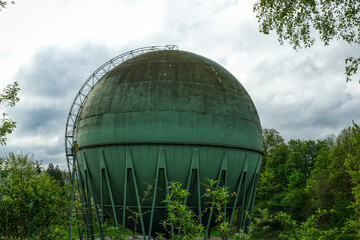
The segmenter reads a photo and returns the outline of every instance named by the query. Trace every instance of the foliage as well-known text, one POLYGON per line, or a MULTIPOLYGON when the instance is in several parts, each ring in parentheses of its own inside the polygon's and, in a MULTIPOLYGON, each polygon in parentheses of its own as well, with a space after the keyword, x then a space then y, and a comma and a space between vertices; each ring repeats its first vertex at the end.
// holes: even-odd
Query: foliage
POLYGON ((51 178, 47 173, 42 171, 40 163, 35 161, 29 154, 17 154, 11 153, 1 161, 0 196, 1 200, 0 205, 0 238, 13 239, 62 239, 67 232, 69 209, 73 203, 70 200, 70 191, 68 186, 59 187, 56 181, 51 178))
POLYGON ((307 190, 311 199, 310 202, 309 209, 315 209, 319 208, 327 210, 327 214, 323 215, 322 222, 325 226, 342 228, 347 220, 353 214, 353 210, 350 208, 352 196, 351 187, 351 179, 349 174, 346 170, 345 161, 347 154, 355 151, 350 141, 353 135, 352 128, 346 128, 338 135, 332 148, 324 148, 318 155, 316 159, 315 168, 310 177, 307 184, 307 190))
POLYGON ((47 168, 46 171, 52 178, 58 182, 59 186, 61 186, 61 187, 65 185, 65 182, 64 173, 60 170, 58 165, 57 164, 55 168, 52 163, 50 163, 47 168))
MULTIPOLYGON (((354 123, 354 127, 349 127, 342 130, 338 136, 317 141, 309 140, 291 140, 286 143, 278 144, 264 154, 267 160, 260 177, 253 221, 253 227, 257 226, 257 238, 264 239, 274 238, 291 239, 321 239, 328 235, 328 239, 356 239, 355 232, 360 236, 358 231, 360 219, 360 143, 360 133, 359 126, 354 123), (267 219, 280 211, 292 220, 286 221, 282 218, 282 222, 267 219), (293 220, 294 233, 287 232, 285 221, 290 226, 293 220), (262 217, 264 213, 259 209, 269 209, 270 215, 262 217), (263 220, 270 223, 262 224, 263 220), (309 236, 304 235, 307 230, 309 236), (320 213, 317 209, 323 209, 320 213)), ((249 227, 248 232, 253 228, 249 227)))
POLYGON ((230 224, 226 215, 226 204, 229 203, 232 196, 236 196, 236 192, 230 194, 227 187, 220 187, 216 186, 220 182, 218 181, 208 179, 208 185, 204 184, 205 188, 206 188, 204 196, 208 201, 209 206, 210 204, 210 209, 214 214, 220 236, 223 239, 227 239, 230 232, 231 228, 230 224))
MULTIPOLYGON (((337 239, 345 240, 358 239, 360 226, 360 127, 354 123, 354 127, 347 127, 335 137, 331 137, 324 140, 291 140, 286 143, 276 129, 264 130, 264 145, 267 149, 264 156, 267 160, 263 167, 258 187, 254 213, 246 218, 252 221, 248 228, 233 235, 225 210, 225 206, 236 193, 230 194, 226 187, 219 187, 220 181, 209 180, 205 186, 204 200, 207 204, 207 213, 211 212, 215 216, 216 228, 221 238, 252 239, 337 239)), ((204 229, 202 225, 198 223, 197 217, 185 203, 185 199, 189 194, 180 183, 171 183, 169 188, 170 192, 164 201, 168 214, 162 225, 167 228, 173 227, 176 231, 169 231, 167 237, 174 239, 198 239, 203 237, 204 229)), ((113 228, 113 234, 108 234, 114 239, 125 239, 118 229, 113 228)), ((134 211, 132 218, 135 222, 141 215, 140 211, 134 211)), ((148 195, 146 192, 140 202, 147 200, 148 195)), ((165 235, 159 234, 157 239, 165 239, 165 235)))
MULTIPOLYGON (((0 12, 1 10, 1 9, 5 9, 8 3, 8 1, 0 1, 0 12)), ((9 2, 12 4, 15 4, 15 2, 13 1, 9 2)))
MULTIPOLYGON (((164 201, 168 213, 167 217, 163 222, 164 227, 173 226, 175 231, 170 233, 171 239, 201 239, 202 232, 204 231, 203 226, 199 224, 196 216, 190 208, 185 203, 186 197, 191 194, 186 190, 181 188, 182 184, 175 182, 171 182, 168 187, 170 192, 166 197, 164 201)), ((164 236, 158 236, 161 238, 164 236)))
POLYGON ((326 239, 345 239, 345 232, 335 229, 324 230, 320 228, 318 223, 321 216, 326 212, 322 210, 318 210, 315 214, 310 216, 306 221, 300 223, 291 218, 289 214, 282 212, 270 213, 268 209, 259 210, 259 217, 253 218, 252 223, 249 227, 247 232, 241 231, 234 235, 235 239, 282 239, 286 240, 305 239, 311 240, 326 239), (273 232, 271 227, 275 225, 280 227, 281 231, 273 232))
POLYGON ((355 212, 353 216, 352 223, 355 229, 358 229, 357 236, 360 237, 360 129, 359 125, 354 123, 353 131, 354 135, 351 141, 353 146, 355 150, 354 152, 347 155, 345 163, 346 169, 351 178, 352 188, 352 192, 354 199, 351 205, 355 212))
POLYGON ((276 144, 265 156, 267 160, 263 167, 263 171, 259 181, 256 204, 258 208, 267 208, 272 211, 284 211, 292 215, 298 220, 304 219, 308 216, 307 209, 307 204, 309 200, 308 192, 306 191, 307 181, 313 171, 315 164, 315 160, 318 154, 326 145, 324 141, 315 141, 309 140, 305 141, 297 140, 290 140, 287 144, 283 143, 276 144))
POLYGON ((134 223, 134 227, 132 233, 132 239, 135 239, 135 235, 139 219, 140 218, 144 215, 150 212, 151 211, 146 211, 142 210, 142 207, 145 201, 146 201, 149 199, 151 190, 153 189, 153 185, 149 184, 147 184, 147 187, 145 191, 144 190, 144 195, 142 198, 140 197, 139 196, 140 204, 137 208, 137 211, 132 210, 134 209, 128 208, 128 209, 131 213, 133 215, 129 216, 129 219, 132 219, 134 223))
POLYGON ((311 206, 315 209, 323 209, 330 210, 334 201, 334 196, 332 192, 332 187, 328 180, 329 178, 329 166, 331 162, 330 153, 330 148, 326 146, 320 150, 315 160, 314 169, 307 183, 306 190, 308 193, 310 198, 310 202, 311 206))
MULTIPOLYGON (((124 240, 128 239, 125 235, 121 233, 120 227, 108 226, 106 227, 107 233, 107 237, 111 240, 124 240)), ((134 237, 131 239, 135 239, 134 237)))
MULTIPOLYGON (((253 11, 256 12, 259 23, 259 29, 261 33, 268 34, 274 30, 278 36, 278 39, 281 45, 286 41, 290 43, 295 50, 303 47, 307 48, 311 47, 315 43, 315 39, 314 35, 318 36, 325 46, 330 44, 331 40, 342 40, 350 44, 360 44, 360 37, 359 33, 360 23, 359 17, 360 11, 358 0, 350 0, 346 1, 340 0, 310 0, 288 1, 258 0, 254 5, 253 11)), ((352 76, 356 73, 359 67, 360 58, 350 57, 346 59, 346 65, 345 73, 348 81, 350 81, 352 76)))
POLYGON ((265 155, 269 153, 271 150, 284 143, 284 140, 280 134, 277 130, 272 128, 272 129, 263 128, 262 130, 263 138, 263 143, 264 153, 265 155))
POLYGON ((281 136, 279 132, 275 129, 270 129, 264 128, 263 130, 262 128, 263 142, 263 149, 264 153, 263 160, 263 166, 266 165, 267 160, 266 156, 267 157, 271 151, 277 147, 282 144, 284 144, 284 140, 281 136))
POLYGON ((259 207, 259 208, 280 209, 280 202, 283 197, 282 191, 285 187, 286 179, 285 171, 286 173, 285 164, 288 157, 288 148, 286 144, 281 144, 276 148, 271 151, 267 156, 267 162, 263 167, 264 169, 260 177, 259 182, 257 193, 257 199, 256 203, 259 207))
POLYGON ((305 221, 300 223, 292 219, 290 215, 283 212, 271 213, 266 209, 262 209, 259 214, 261 217, 254 218, 252 223, 249 228, 246 234, 242 231, 234 236, 238 239, 267 239, 272 238, 288 240, 303 239, 311 240, 326 239, 345 239, 345 232, 335 228, 333 229, 325 230, 321 229, 318 223, 320 218, 325 214, 325 210, 318 210, 305 221), (276 225, 282 230, 275 233, 271 230, 271 226, 276 225))
MULTIPOLYGON (((7 107, 14 107, 17 101, 18 103, 18 100, 19 102, 18 93, 20 89, 17 82, 15 82, 12 84, 7 85, 3 91, 0 95, 0 111, 1 111, 7 107)), ((16 127, 16 123, 7 116, 9 115, 4 112, 2 115, 0 125, 0 145, 5 145, 7 140, 6 135, 12 133, 13 131, 16 127)), ((1 2, 0 5, 4 3, 5 2, 1 2)))

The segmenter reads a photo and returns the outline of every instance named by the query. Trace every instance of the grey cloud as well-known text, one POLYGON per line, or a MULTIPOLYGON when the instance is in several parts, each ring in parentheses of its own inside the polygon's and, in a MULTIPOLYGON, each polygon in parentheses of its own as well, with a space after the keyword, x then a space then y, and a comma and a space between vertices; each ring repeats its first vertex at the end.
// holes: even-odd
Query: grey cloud
POLYGON ((80 87, 93 72, 106 61, 119 54, 116 49, 112 50, 104 46, 94 45, 85 43, 67 48, 62 48, 55 46, 49 46, 39 49, 32 58, 29 63, 21 67, 14 79, 19 82, 21 90, 21 100, 16 107, 8 111, 10 115, 17 123, 17 128, 13 134, 8 137, 8 144, 0 154, 3 155, 10 151, 18 152, 19 151, 34 153, 36 159, 43 160, 45 165, 51 162, 61 165, 66 164, 64 149, 64 132, 67 115, 73 100, 80 87), (12 139, 17 145, 11 145, 12 139), (28 141, 33 138, 33 142, 28 141))
MULTIPOLYGON (((33 145, 7 146, 4 151, 19 150, 33 152, 36 158, 41 159, 47 164, 51 162, 65 166, 64 139, 64 131, 67 114, 76 93, 90 74, 106 61, 119 54, 135 48, 152 45, 176 44, 183 50, 200 54, 221 64, 239 79, 248 91, 256 105, 263 126, 277 129, 286 139, 295 138, 308 138, 317 139, 332 134, 337 134, 342 128, 351 125, 351 120, 360 121, 360 112, 357 108, 360 104, 360 97, 346 91, 347 84, 344 75, 344 58, 356 52, 360 52, 360 48, 339 44, 323 47, 318 45, 308 50, 293 51, 290 45, 280 46, 275 35, 263 35, 259 33, 256 18, 243 20, 239 9, 238 19, 227 20, 228 8, 238 8, 235 4, 226 3, 218 5, 198 0, 190 2, 166 2, 163 25, 143 39, 131 39, 131 35, 118 49, 86 43, 67 48, 55 46, 46 46, 38 50, 29 63, 21 67, 16 77, 21 86, 22 100, 10 113, 18 124, 17 131, 8 138, 16 138, 36 136, 42 141, 59 138, 47 147, 33 145)), ((360 88, 359 84, 350 83, 353 87, 360 88)))
POLYGON ((9 109, 9 114, 17 123, 17 129, 8 137, 8 145, 2 148, 0 155, 1 157, 11 151, 18 152, 20 151, 34 153, 35 159, 42 160, 45 165, 52 163, 65 167, 66 163, 64 148, 64 134, 66 121, 71 104, 76 94, 81 86, 90 75, 104 63, 114 57, 126 51, 140 47, 139 42, 133 42, 128 44, 123 45, 121 49, 114 49, 99 45, 94 45, 87 43, 77 44, 79 45, 67 48, 55 46, 49 46, 39 49, 30 60, 28 64, 22 66, 16 75, 14 80, 19 82, 21 90, 21 100, 13 109, 9 109))
MULTIPOLYGON (((274 34, 264 35, 259 33, 257 21, 255 17, 244 20, 241 15, 241 8, 237 17, 232 22, 225 20, 228 8, 219 8, 215 12, 211 7, 203 8, 201 4, 195 4, 191 7, 185 2, 178 2, 173 6, 167 6, 173 9, 165 14, 165 26, 166 32, 156 33, 149 39, 170 39, 182 49, 187 51, 191 51, 212 59, 225 67, 238 78, 248 91, 258 110, 263 127, 276 128, 287 139, 294 138, 319 139, 338 132, 345 127, 351 125, 351 120, 360 121, 360 113, 357 109, 360 104, 360 96, 346 92, 346 88, 350 85, 345 82, 344 69, 344 61, 346 57, 360 51, 360 47, 337 42, 325 47, 319 42, 310 49, 295 51, 287 44, 281 47, 274 34)), ((360 88, 359 84, 349 83, 356 88, 360 88)))
POLYGON ((360 48, 344 46, 340 44, 339 46, 321 47, 322 46, 315 47, 313 51, 290 52, 279 57, 264 60, 255 65, 253 73, 255 77, 255 83, 250 87, 257 88, 260 93, 255 95, 254 98, 264 127, 277 128, 286 139, 295 138, 320 139, 332 134, 336 134, 342 129, 352 124, 351 120, 360 121, 360 113, 357 109, 360 103, 359 96, 346 90, 349 86, 357 88, 360 87, 358 83, 346 83, 344 73, 344 60, 346 55, 360 48), (281 99, 284 101, 273 101, 276 99, 281 99), (285 101, 290 98, 290 102, 285 101))
POLYGON ((88 76, 99 66, 110 58, 111 55, 109 49, 103 47, 84 44, 84 45, 68 48, 62 48, 55 46, 44 47, 36 52, 28 65, 22 67, 19 71, 16 77, 22 88, 26 94, 30 94, 34 96, 49 97, 52 99, 57 98, 64 98, 76 91, 68 91, 70 90, 77 90, 88 76))
POLYGON ((23 108, 17 109, 17 113, 15 115, 19 122, 20 120, 20 124, 18 123, 19 126, 17 130, 22 132, 26 134, 43 133, 47 133, 52 132, 52 128, 56 127, 59 122, 63 122, 64 114, 65 113, 64 108, 60 109, 45 106, 37 109, 36 105, 33 109, 23 108))

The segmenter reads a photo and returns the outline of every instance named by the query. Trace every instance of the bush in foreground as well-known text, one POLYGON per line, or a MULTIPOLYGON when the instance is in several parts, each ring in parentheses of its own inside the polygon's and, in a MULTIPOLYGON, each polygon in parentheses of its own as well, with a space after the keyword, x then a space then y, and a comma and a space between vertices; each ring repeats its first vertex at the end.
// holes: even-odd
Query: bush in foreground
POLYGON ((59 183, 42 170, 40 163, 36 161, 28 154, 17 154, 11 153, 6 157, 0 160, 0 239, 61 239, 66 234, 69 221, 69 211, 72 204, 70 200, 70 192, 68 186, 61 187, 59 183))

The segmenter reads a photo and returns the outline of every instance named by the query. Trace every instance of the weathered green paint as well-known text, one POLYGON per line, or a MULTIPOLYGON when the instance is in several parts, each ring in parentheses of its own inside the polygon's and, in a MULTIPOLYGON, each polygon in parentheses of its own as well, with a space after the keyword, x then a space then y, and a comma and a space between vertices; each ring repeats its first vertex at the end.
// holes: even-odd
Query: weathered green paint
MULTIPOLYGON (((132 226, 132 222, 125 218, 130 214, 123 207, 136 209, 139 203, 138 199, 146 188, 144 181, 158 185, 151 199, 142 206, 143 211, 152 210, 149 214, 143 216, 142 220, 148 235, 165 231, 158 223, 165 213, 162 202, 167 191, 166 187, 169 181, 183 182, 192 195, 186 199, 187 204, 199 213, 204 210, 199 189, 201 183, 205 183, 207 179, 221 179, 221 185, 228 185, 231 192, 237 192, 238 196, 227 206, 232 220, 235 209, 240 208, 239 215, 241 219, 238 225, 245 227, 246 217, 243 213, 252 209, 253 201, 261 160, 262 142, 260 121, 254 105, 244 87, 225 69, 211 60, 189 52, 166 50, 145 53, 124 62, 106 74, 95 86, 81 112, 78 123, 76 136, 79 149, 77 156, 81 172, 85 171, 82 158, 86 155, 86 175, 91 183, 95 203, 103 208, 106 215, 120 219, 128 226, 132 226), (105 173, 107 187, 102 187, 105 173), (131 167, 128 159, 131 154, 131 167)), ((209 215, 201 216, 202 223, 210 224, 209 215)), ((140 226, 140 230, 144 231, 144 227, 140 226)))
POLYGON ((191 53, 167 50, 151 52, 135 57, 121 64, 105 75, 99 82, 91 93, 81 113, 78 124, 77 137, 79 148, 101 144, 134 143, 178 143, 209 144, 247 148, 261 151, 262 147, 260 122, 254 105, 244 87, 224 68, 210 60, 191 53))

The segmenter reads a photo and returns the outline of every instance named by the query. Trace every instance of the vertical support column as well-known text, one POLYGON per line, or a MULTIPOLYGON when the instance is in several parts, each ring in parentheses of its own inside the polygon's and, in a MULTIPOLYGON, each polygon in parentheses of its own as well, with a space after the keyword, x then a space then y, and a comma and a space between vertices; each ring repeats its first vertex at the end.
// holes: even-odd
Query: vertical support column
POLYGON ((86 236, 92 240, 94 240, 93 230, 92 217, 91 207, 92 208, 91 202, 91 198, 89 192, 90 189, 89 184, 90 186, 89 179, 89 174, 86 159, 86 155, 84 151, 83 157, 83 161, 85 178, 84 199, 85 197, 86 204, 87 214, 86 212, 87 220, 87 230, 88 236, 86 236))
MULTIPOLYGON (((82 174, 80 169, 79 168, 78 175, 79 179, 78 184, 80 186, 78 186, 81 192, 80 195, 80 201, 85 204, 85 208, 83 212, 83 219, 86 224, 86 231, 89 236, 88 231, 90 228, 88 224, 89 223, 88 218, 88 213, 87 209, 88 209, 86 197, 85 187, 84 178, 82 174)), ((82 234, 80 238, 82 240, 82 234)))
MULTIPOLYGON (((194 149, 193 152, 191 166, 189 171, 189 175, 187 185, 187 190, 189 193, 190 185, 191 185, 192 173, 194 172, 196 178, 195 185, 196 183, 197 193, 197 199, 198 209, 199 223, 202 224, 201 209, 201 195, 200 190, 201 190, 200 186, 199 161, 199 156, 198 149, 194 149)), ((184 202, 184 204, 186 204, 187 198, 189 196, 186 196, 184 202)))
MULTIPOLYGON (((78 191, 80 191, 79 196, 80 194, 80 200, 83 204, 85 202, 83 196, 83 190, 80 185, 82 184, 82 179, 81 172, 79 169, 78 161, 76 161, 76 167, 74 176, 76 177, 74 178, 78 180, 73 182, 75 183, 73 184, 77 184, 76 188, 77 186, 78 191)), ((83 239, 83 233, 82 229, 80 225, 80 221, 79 220, 77 226, 78 226, 78 230, 79 238, 81 240, 83 239)), ((75 212, 76 216, 77 219, 80 220, 80 216, 79 215, 78 210, 79 209, 75 208, 75 212)), ((83 214, 83 219, 86 223, 86 216, 87 215, 83 214)))
POLYGON ((105 239, 104 238, 104 234, 103 230, 104 224, 104 179, 105 171, 107 170, 104 157, 103 158, 103 153, 101 149, 100 151, 100 195, 101 213, 101 231, 102 229, 101 240, 105 239))
MULTIPOLYGON (((103 230, 101 226, 101 223, 99 213, 97 206, 95 202, 94 192, 93 189, 93 185, 92 185, 90 176, 88 167, 87 166, 87 161, 85 151, 84 153, 84 166, 87 170, 86 171, 86 176, 87 186, 90 191, 90 193, 94 203, 94 207, 99 230, 101 237, 103 234, 103 230)), ((88 199, 90 202, 90 207, 91 205, 91 200, 89 197, 88 199)), ((90 210, 91 212, 91 209, 90 210)))
POLYGON ((123 234, 125 230, 126 212, 126 201, 127 185, 128 173, 131 173, 135 191, 137 204, 138 208, 141 227, 144 239, 146 240, 146 236, 144 223, 142 215, 142 211, 140 201, 140 197, 138 191, 136 178, 134 168, 130 147, 126 151, 126 165, 125 172, 124 189, 123 216, 123 234))
MULTIPOLYGON (((69 161, 67 162, 70 176, 71 184, 71 201, 74 202, 75 198, 75 181, 74 183, 75 177, 75 173, 76 167, 75 169, 76 157, 76 153, 73 153, 73 160, 72 169, 71 171, 69 161)), ((73 210, 74 210, 72 206, 71 207, 70 212, 70 216, 69 233, 69 240, 71 240, 72 236, 72 232, 73 214, 73 210)), ((73 152, 75 151, 73 150, 72 150, 73 152)))
MULTIPOLYGON (((253 209, 255 198, 257 185, 258 183, 258 179, 261 167, 261 158, 260 156, 257 163, 256 170, 254 176, 252 180, 251 192, 250 193, 248 202, 247 207, 247 214, 249 214, 251 214, 253 209)), ((245 228, 247 224, 246 223, 250 221, 250 219, 249 215, 245 217, 245 219, 243 228, 245 228)))
MULTIPOLYGON (((79 168, 78 174, 79 180, 78 184, 81 191, 80 197, 81 201, 82 202, 86 205, 83 216, 83 219, 86 224, 86 228, 87 236, 90 236, 89 231, 91 227, 90 225, 91 221, 89 215, 89 211, 88 213, 89 206, 87 206, 88 203, 87 198, 87 194, 85 190, 85 188, 84 177, 83 177, 80 169, 79 168)), ((82 240, 82 236, 79 238, 82 240)))
MULTIPOLYGON (((233 207, 229 223, 231 227, 232 223, 236 208, 238 209, 238 211, 242 210, 241 206, 240 205, 244 203, 245 196, 244 194, 240 194, 241 189, 245 189, 246 187, 246 176, 248 169, 248 164, 247 155, 246 153, 244 163, 241 175, 240 176, 238 182, 238 187, 236 192, 236 196, 233 207), (238 200, 239 202, 239 206, 237 206, 238 200), (239 195, 240 197, 240 202, 239 199, 239 195)), ((240 221, 240 219, 237 220, 240 221)), ((239 230, 238 228, 237 230, 239 230)))
POLYGON ((122 232, 124 235, 125 231, 126 224, 126 219, 127 197, 127 187, 128 183, 127 182, 128 176, 128 172, 127 168, 128 164, 128 156, 126 151, 126 164, 124 176, 124 192, 123 197, 124 195, 123 202, 123 208, 122 206, 123 211, 122 228, 122 232))
POLYGON ((246 212, 245 207, 246 197, 247 199, 246 193, 246 189, 248 178, 248 160, 246 157, 246 159, 243 172, 244 174, 244 186, 242 190, 242 198, 241 205, 238 212, 238 221, 237 230, 242 229, 245 223, 246 212))
MULTIPOLYGON (((162 170, 164 174, 166 190, 167 194, 169 194, 168 183, 168 179, 167 175, 165 158, 164 149, 160 147, 158 157, 158 162, 157 166, 155 183, 153 199, 151 211, 150 224, 149 226, 148 239, 152 238, 151 237, 153 222, 155 207, 157 194, 157 190, 159 181, 160 170, 162 170)), ((174 229, 172 224, 171 226, 171 230, 173 234, 174 233, 174 229)))
MULTIPOLYGON (((100 170, 105 176, 106 182, 106 186, 107 184, 110 199, 112 207, 114 217, 115 225, 118 231, 119 231, 119 227, 117 218, 116 209, 112 192, 111 183, 110 185, 109 175, 106 163, 106 159, 105 157, 104 150, 101 149, 100 152, 100 170)), ((102 187, 102 179, 101 181, 101 189, 102 187)), ((102 207, 103 209, 103 204, 102 207)))
MULTIPOLYGON (((227 161, 228 155, 227 151, 224 151, 224 155, 221 166, 219 170, 218 178, 217 181, 216 188, 219 188, 220 182, 222 180, 222 176, 224 176, 224 181, 225 187, 227 184, 227 161)), ((209 214, 208 222, 207 225, 205 233, 206 234, 205 237, 210 237, 210 224, 212 219, 213 211, 212 209, 209 214)), ((226 211, 226 204, 225 207, 224 211, 226 211)))

